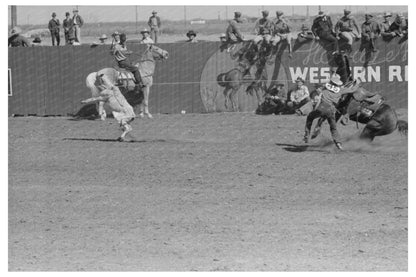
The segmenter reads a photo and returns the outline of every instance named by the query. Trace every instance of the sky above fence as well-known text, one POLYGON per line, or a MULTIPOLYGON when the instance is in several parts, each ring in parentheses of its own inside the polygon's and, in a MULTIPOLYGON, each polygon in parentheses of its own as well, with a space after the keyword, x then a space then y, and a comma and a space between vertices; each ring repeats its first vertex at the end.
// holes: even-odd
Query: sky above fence
MULTIPOLYGON (((51 17, 52 12, 56 12, 59 19, 65 18, 65 12, 70 12, 72 17, 72 11, 74 7, 78 7, 80 14, 86 22, 94 23, 105 22, 131 22, 147 20, 154 9, 163 20, 190 20, 199 18, 206 19, 232 19, 234 11, 241 11, 245 16, 254 17, 259 17, 264 9, 269 10, 271 15, 274 16, 276 10, 281 10, 287 15, 306 15, 309 11, 309 15, 314 16, 318 13, 319 5, 275 6, 266 5, 246 6, 217 6, 210 5, 198 6, 184 5, 171 6, 167 5, 159 6, 107 6, 86 6, 80 5, 64 6, 42 5, 17 5, 17 25, 30 25, 47 24, 51 17)), ((383 13, 384 11, 397 12, 407 12, 407 6, 334 6, 322 5, 321 8, 330 13, 341 13, 344 8, 351 9, 353 13, 365 12, 378 13, 383 13)), ((9 17, 8 21, 11 25, 10 10, 9 5, 9 17)))

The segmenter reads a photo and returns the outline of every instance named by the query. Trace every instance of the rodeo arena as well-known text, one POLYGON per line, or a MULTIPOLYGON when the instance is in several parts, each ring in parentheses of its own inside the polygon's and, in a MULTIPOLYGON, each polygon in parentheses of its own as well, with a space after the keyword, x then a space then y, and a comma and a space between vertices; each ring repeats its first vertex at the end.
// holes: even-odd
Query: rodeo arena
POLYGON ((8 47, 8 207, 8 272, 66 271, 219 272, 270 271, 293 272, 409 272, 408 201, 408 6, 317 6, 9 6, 8 47))

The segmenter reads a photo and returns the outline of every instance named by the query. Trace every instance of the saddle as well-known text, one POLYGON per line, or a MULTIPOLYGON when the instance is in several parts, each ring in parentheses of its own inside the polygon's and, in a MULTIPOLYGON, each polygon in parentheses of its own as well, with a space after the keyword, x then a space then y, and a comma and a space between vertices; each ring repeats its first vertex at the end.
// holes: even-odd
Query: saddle
POLYGON ((353 98, 360 103, 359 108, 359 113, 365 116, 366 117, 371 118, 372 116, 380 107, 385 101, 385 100, 382 95, 381 95, 377 92, 371 92, 361 87, 360 88, 356 90, 353 94, 353 98))

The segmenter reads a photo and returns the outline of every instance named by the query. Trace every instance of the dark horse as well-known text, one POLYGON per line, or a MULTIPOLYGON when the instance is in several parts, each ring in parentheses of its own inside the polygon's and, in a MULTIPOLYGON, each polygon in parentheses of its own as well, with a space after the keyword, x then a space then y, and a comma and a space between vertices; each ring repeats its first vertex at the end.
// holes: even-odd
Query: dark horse
POLYGON ((255 92, 259 106, 261 102, 261 92, 266 90, 267 77, 264 69, 266 61, 264 57, 256 52, 253 41, 243 41, 239 50, 231 53, 231 57, 238 60, 238 66, 224 73, 219 74, 217 77, 217 82, 220 86, 224 87, 225 107, 228 111, 231 102, 232 111, 238 111, 237 93, 243 84, 251 83, 247 86, 246 92, 251 95, 255 92), (250 70, 255 64, 257 68, 255 75, 255 79, 251 78, 250 70))
MULTIPOLYGON (((381 136, 390 134, 397 129, 403 135, 407 135, 408 127, 408 123, 403 120, 399 120, 394 109, 384 102, 383 98, 379 94, 370 92, 359 86, 354 93, 350 93, 343 96, 337 106, 336 121, 343 117, 358 123, 366 124, 359 137, 361 140, 373 141, 376 136, 381 136)), ((319 134, 324 118, 319 118, 313 133, 312 138, 314 138, 319 134)), ((311 95, 312 99, 316 92, 315 90, 311 95)))

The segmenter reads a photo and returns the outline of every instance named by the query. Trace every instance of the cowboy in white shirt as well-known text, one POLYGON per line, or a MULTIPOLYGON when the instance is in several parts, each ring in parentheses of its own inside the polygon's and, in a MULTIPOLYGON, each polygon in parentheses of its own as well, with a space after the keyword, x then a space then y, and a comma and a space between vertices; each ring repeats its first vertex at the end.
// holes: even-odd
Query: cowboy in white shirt
POLYGON ((154 44, 154 42, 150 37, 150 32, 146 29, 145 29, 141 31, 142 37, 142 38, 139 43, 144 44, 154 44))

